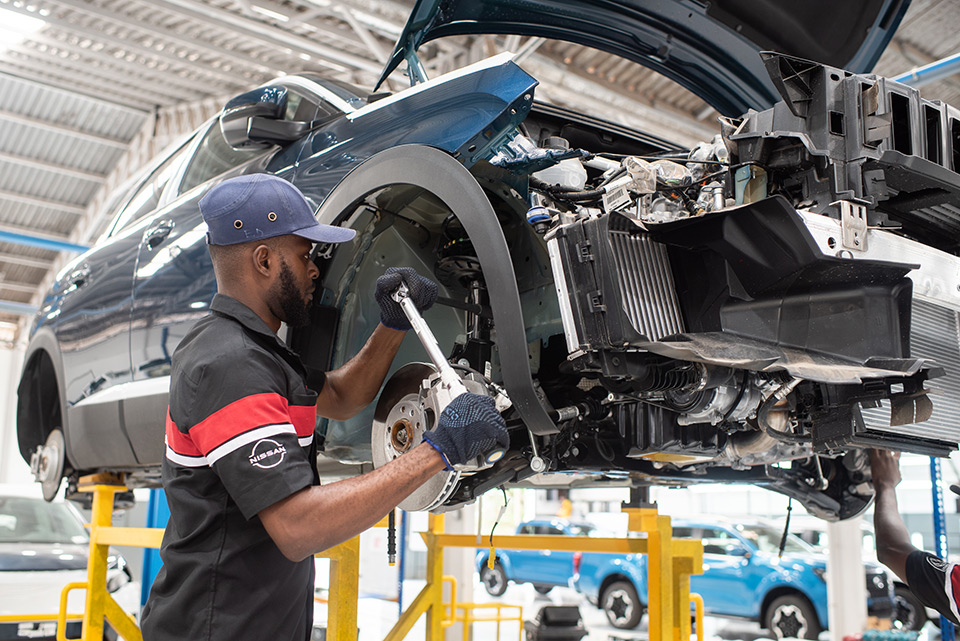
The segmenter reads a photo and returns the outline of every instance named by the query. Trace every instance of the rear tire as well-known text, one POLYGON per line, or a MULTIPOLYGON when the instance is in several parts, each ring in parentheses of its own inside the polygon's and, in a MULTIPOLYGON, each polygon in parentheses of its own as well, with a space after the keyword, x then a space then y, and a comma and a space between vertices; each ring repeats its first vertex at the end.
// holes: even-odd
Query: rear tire
POLYGON ((481 570, 480 577, 488 594, 495 597, 502 596, 507 588, 508 580, 504 571, 500 563, 496 561, 492 569, 485 564, 481 570))
POLYGON ((780 596, 772 602, 765 614, 764 625, 771 633, 775 639, 794 638, 817 639, 821 631, 821 627, 815 611, 813 607, 806 598, 798 594, 780 596))
POLYGON ((638 625, 643 615, 644 607, 641 603, 633 585, 627 581, 615 581, 607 587, 600 599, 600 606, 605 613, 611 625, 620 629, 633 629, 638 625))

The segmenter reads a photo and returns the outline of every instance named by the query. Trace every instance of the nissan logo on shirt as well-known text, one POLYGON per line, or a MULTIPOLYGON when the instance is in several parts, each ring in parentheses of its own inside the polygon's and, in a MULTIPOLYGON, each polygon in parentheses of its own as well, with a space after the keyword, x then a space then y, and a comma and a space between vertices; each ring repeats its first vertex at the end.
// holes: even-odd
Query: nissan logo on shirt
POLYGON ((279 443, 271 439, 262 439, 253 446, 249 459, 251 465, 258 467, 262 469, 267 469, 275 467, 283 461, 286 451, 285 447, 279 443))

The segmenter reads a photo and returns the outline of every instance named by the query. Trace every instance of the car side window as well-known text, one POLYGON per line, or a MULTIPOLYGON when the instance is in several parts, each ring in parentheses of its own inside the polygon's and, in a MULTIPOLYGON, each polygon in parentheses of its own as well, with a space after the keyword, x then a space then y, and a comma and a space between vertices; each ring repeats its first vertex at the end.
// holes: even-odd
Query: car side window
POLYGON ((267 152, 261 149, 249 150, 236 150, 229 146, 224 138, 220 127, 219 120, 214 120, 199 143, 193 156, 189 162, 178 189, 179 195, 209 180, 267 152))
POLYGON ((519 530, 519 534, 528 535, 535 534, 535 530, 534 526, 528 525, 523 525, 519 530))
POLYGON ((189 144, 184 144, 159 165, 140 185, 117 218, 109 234, 112 236, 139 220, 156 209, 158 205, 165 186, 176 173, 185 157, 189 144))
POLYGON ((561 529, 551 526, 542 526, 538 528, 538 534, 547 535, 563 535, 564 533, 561 529))
POLYGON ((707 527, 702 529, 701 538, 705 554, 727 554, 730 547, 742 547, 741 542, 726 531, 718 528, 707 527))
POLYGON ((673 530, 673 534, 672 534, 674 538, 680 538, 689 539, 694 538, 693 528, 689 527, 674 527, 673 530))

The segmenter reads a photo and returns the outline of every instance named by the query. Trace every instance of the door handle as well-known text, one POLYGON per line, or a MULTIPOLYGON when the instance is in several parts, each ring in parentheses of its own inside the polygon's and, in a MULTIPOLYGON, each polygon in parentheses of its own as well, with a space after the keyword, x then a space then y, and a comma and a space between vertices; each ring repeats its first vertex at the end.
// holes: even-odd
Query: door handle
POLYGON ((80 287, 86 282, 91 272, 89 265, 85 264, 70 272, 68 278, 68 282, 75 287, 80 287))
POLYGON ((174 221, 168 220, 161 220, 144 232, 144 241, 149 249, 152 250, 169 236, 175 225, 174 221))

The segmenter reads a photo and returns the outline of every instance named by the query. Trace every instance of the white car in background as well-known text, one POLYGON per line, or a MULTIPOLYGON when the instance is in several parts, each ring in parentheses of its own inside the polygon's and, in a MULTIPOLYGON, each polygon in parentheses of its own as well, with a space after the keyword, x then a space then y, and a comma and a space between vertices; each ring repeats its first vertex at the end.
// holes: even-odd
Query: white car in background
MULTIPOLYGON (((59 610, 61 590, 69 583, 86 581, 89 546, 89 535, 80 512, 71 502, 60 500, 49 503, 42 498, 38 487, 0 486, 0 616, 25 615, 22 621, 0 622, 0 639, 56 639, 56 620, 37 620, 28 615, 55 615, 59 610)), ((135 615, 139 612, 140 584, 134 581, 122 556, 113 552, 109 557, 107 589, 123 610, 135 615)), ((73 590, 68 601, 68 614, 83 614, 85 591, 73 590)), ((67 623, 66 638, 80 638, 80 621, 67 623)), ((116 638, 108 633, 105 637, 116 638)))

